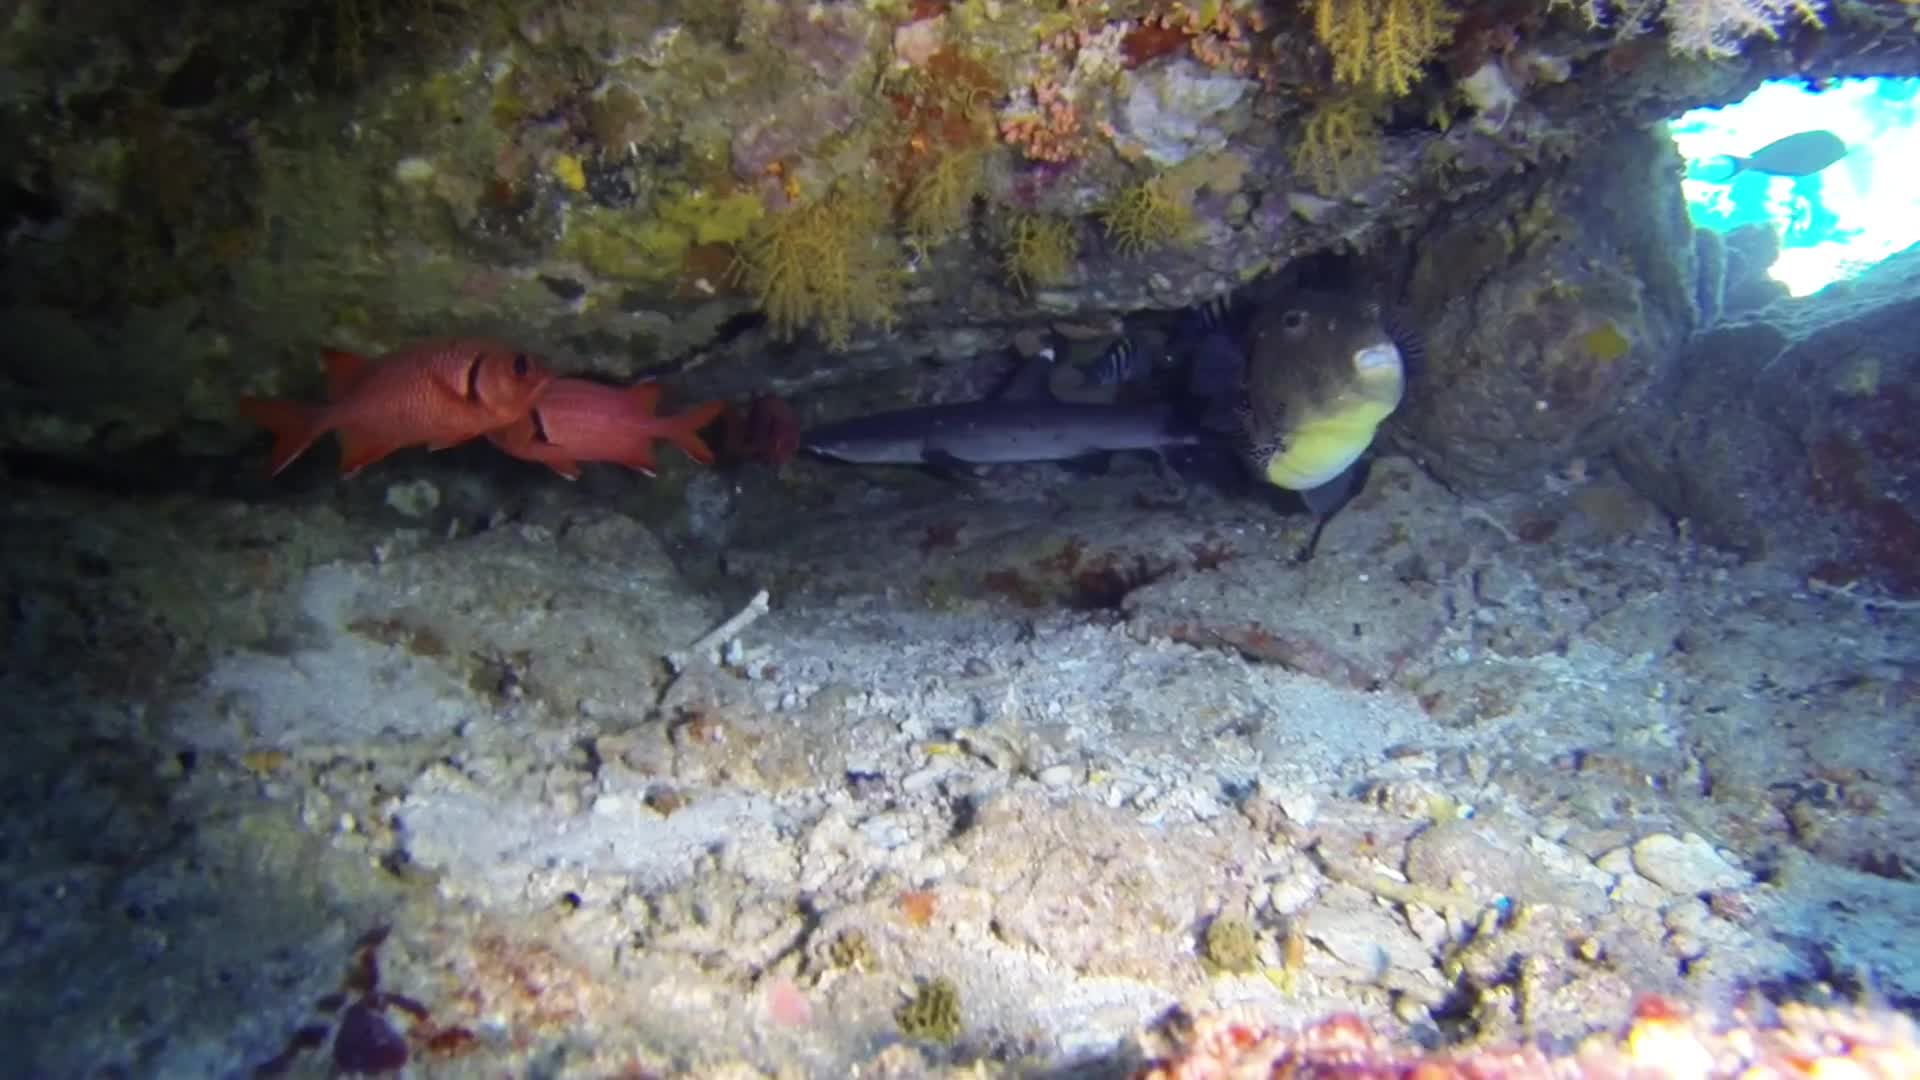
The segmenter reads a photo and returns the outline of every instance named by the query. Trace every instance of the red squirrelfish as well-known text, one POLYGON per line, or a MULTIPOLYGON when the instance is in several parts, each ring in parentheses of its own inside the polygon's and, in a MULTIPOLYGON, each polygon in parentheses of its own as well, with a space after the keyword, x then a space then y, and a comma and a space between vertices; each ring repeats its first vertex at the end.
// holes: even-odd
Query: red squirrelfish
POLYGON ((661 439, 674 443, 700 464, 713 464, 713 454, 697 433, 718 417, 724 406, 721 402, 708 402, 671 417, 656 416, 661 387, 648 381, 623 389, 581 379, 562 378, 554 380, 528 415, 506 428, 488 435, 493 444, 515 457, 544 464, 571 480, 577 477, 579 462, 602 461, 616 463, 651 476, 656 465, 652 442, 661 439))
POLYGON ((463 339, 422 342, 398 351, 377 362, 349 352, 325 351, 330 402, 322 406, 281 399, 241 398, 240 412, 276 435, 270 471, 277 475, 327 431, 339 431, 342 445, 341 474, 348 477, 398 449, 423 444, 434 450, 450 447, 522 420, 555 378, 539 359, 505 342, 463 339))
POLYGON ((757 462, 777 467, 785 464, 796 456, 800 445, 802 430, 799 420, 790 405, 775 396, 755 396, 745 409, 729 405, 725 410, 721 441, 722 459, 729 463, 757 462))

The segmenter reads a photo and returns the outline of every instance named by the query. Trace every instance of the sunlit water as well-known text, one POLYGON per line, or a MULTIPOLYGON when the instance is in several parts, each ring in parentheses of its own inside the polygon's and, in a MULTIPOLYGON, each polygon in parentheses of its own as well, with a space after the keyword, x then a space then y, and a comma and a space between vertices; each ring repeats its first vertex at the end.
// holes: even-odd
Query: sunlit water
POLYGON ((1867 79, 1841 81, 1818 93, 1799 82, 1769 82, 1742 102, 1724 108, 1691 110, 1670 123, 1672 134, 1689 167, 1682 185, 1694 223, 1722 231, 1753 222, 1769 221, 1782 239, 1782 252, 1769 273, 1797 295, 1806 295, 1834 281, 1847 278, 1920 240, 1920 184, 1914 183, 1915 163, 1920 161, 1920 128, 1915 125, 1920 105, 1920 79, 1867 79), (1747 155, 1781 137, 1816 128, 1832 131, 1850 146, 1846 158, 1809 177, 1782 177, 1746 172, 1716 183, 1727 172, 1723 155, 1747 155))

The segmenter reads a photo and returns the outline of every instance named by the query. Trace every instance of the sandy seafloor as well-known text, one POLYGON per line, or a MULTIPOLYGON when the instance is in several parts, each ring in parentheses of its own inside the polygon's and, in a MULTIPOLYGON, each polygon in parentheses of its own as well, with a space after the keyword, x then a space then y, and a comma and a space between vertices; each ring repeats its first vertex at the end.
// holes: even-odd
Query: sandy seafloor
MULTIPOLYGON (((1182 495, 1142 462, 1095 477, 1021 466, 960 489, 920 475, 836 470, 822 463, 693 478, 683 511, 610 469, 573 486, 528 474, 505 503, 457 457, 417 455, 267 502, 113 497, 13 483, 5 489, 6 717, 0 757, 0 1034, 13 1076, 246 1076, 304 1027, 334 1021, 361 954, 377 952, 380 986, 425 1008, 381 1010, 408 1038, 411 1075, 915 1075, 987 1061, 986 1074, 1121 1076, 1138 1057, 1131 1036, 1176 1003, 1298 1023, 1350 1011, 1417 1042, 1567 1040, 1621 1023, 1638 992, 1728 1008, 1749 994, 1920 1002, 1920 914, 1913 773, 1920 753, 1920 612, 1808 587, 1789 568, 1707 550, 1599 468, 1549 478, 1536 492, 1482 502, 1452 496, 1403 459, 1386 458, 1309 565, 1291 562, 1306 521, 1197 488, 1182 495), (718 656, 670 678, 665 662, 765 587, 773 608, 718 656), (903 1004, 936 978, 958 991, 958 1035, 949 1043, 902 1034, 903 1004)), ((330 1074, 332 1033, 287 1061, 294 1077, 330 1074)))

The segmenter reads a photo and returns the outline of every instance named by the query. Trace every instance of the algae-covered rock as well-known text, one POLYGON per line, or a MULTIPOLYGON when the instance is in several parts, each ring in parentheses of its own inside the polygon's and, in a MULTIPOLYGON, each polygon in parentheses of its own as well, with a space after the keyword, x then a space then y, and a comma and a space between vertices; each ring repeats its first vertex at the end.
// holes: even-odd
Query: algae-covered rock
POLYGON ((1254 970, 1258 962, 1258 939, 1252 927, 1245 919, 1221 915, 1210 922, 1202 938, 1202 963, 1210 972, 1220 975, 1244 974, 1254 970))
POLYGON ((1694 322, 1693 238, 1677 178, 1678 160, 1670 139, 1643 131, 1617 135, 1553 172, 1521 178, 1487 203, 1463 207, 1419 243, 1409 298, 1425 337, 1426 353, 1400 412, 1399 437, 1444 480, 1457 488, 1491 490, 1529 486, 1549 467, 1609 450, 1618 440, 1622 413, 1639 403, 1672 362, 1694 322))
POLYGON ((1920 433, 1913 422, 1920 405, 1920 356, 1912 349, 1912 328, 1920 317, 1920 248, 1910 248, 1854 282, 1837 284, 1807 298, 1775 304, 1756 316, 1715 327, 1691 346, 1654 394, 1632 415, 1618 457, 1629 479, 1704 540, 1749 554, 1782 556, 1803 569, 1817 586, 1920 597, 1920 433))
POLYGON ((911 1038, 950 1044, 963 1029, 958 990, 950 979, 942 977, 933 979, 921 987, 912 1000, 900 1007, 895 1016, 901 1033, 911 1038))
MULTIPOLYGON (((1185 308, 1310 255, 1360 253, 1398 264, 1418 237, 1428 287, 1421 293, 1441 390, 1409 402, 1406 430, 1446 477, 1492 483, 1607 444, 1608 420, 1685 325, 1671 279, 1692 277, 1671 255, 1678 205, 1651 136, 1606 136, 1699 105, 1737 100, 1768 74, 1813 78, 1920 70, 1899 0, 1862 0, 1859 17, 1826 25, 1814 50, 1763 45, 1711 62, 1672 59, 1653 25, 1639 42, 1576 19, 1520 19, 1475 3, 1322 5, 1303 20, 1261 4, 733 3, 330 2, 152 7, 114 0, 61 15, 31 3, 0 27, 9 131, 7 306, 83 322, 95 340, 82 368, 128 357, 115 411, 78 389, 57 349, 19 349, 6 374, 30 393, 0 410, 0 446, 77 455, 165 440, 192 424, 196 449, 231 449, 251 434, 230 408, 235 395, 315 390, 321 348, 380 353, 421 336, 508 337, 570 369, 623 377, 697 367, 714 391, 765 390, 776 337, 801 338, 778 377, 819 390, 941 353, 988 350, 1059 317, 1097 323, 1138 308, 1185 308), (191 333, 150 341, 129 313, 197 304, 191 333), (855 190, 870 204, 852 231, 824 229, 816 210, 855 190), (768 238, 830 240, 775 272, 768 238), (1509 177, 1588 142, 1594 163, 1509 177), (1542 239, 1543 223, 1572 222, 1565 240, 1542 239)), ((1768 287, 1729 241, 1726 308, 1764 299, 1768 287)))
POLYGON ((1731 230, 1721 237, 1725 264, 1722 279, 1721 306, 1726 313, 1734 314, 1759 310, 1788 295, 1787 286, 1769 275, 1769 271, 1780 255, 1781 240, 1772 224, 1763 222, 1744 225, 1731 230))
POLYGON ((1719 320, 1724 307, 1728 266, 1728 251, 1722 234, 1712 229, 1696 228, 1694 233, 1695 289, 1695 300, 1699 326, 1703 328, 1710 326, 1719 320))

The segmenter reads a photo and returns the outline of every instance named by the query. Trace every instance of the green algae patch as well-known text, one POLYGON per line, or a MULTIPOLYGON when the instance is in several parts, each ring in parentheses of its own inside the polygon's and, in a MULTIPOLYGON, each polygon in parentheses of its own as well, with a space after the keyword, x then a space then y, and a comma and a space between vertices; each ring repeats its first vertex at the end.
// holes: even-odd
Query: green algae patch
POLYGON ((691 242, 689 229, 659 220, 639 219, 628 213, 596 207, 576 208, 570 215, 560 250, 603 277, 632 281, 655 282, 669 280, 677 275, 691 242))
POLYGON ((656 216, 662 224, 679 228, 690 236, 693 244, 733 244, 745 239, 755 224, 765 216, 764 202, 757 194, 744 191, 717 197, 701 189, 667 195, 656 206, 656 216))
POLYGON ((1601 363, 1611 363, 1627 355, 1632 349, 1631 340, 1610 320, 1584 334, 1580 338, 1580 345, 1588 356, 1601 363))
POLYGON ((662 282, 679 277, 690 250, 701 245, 738 243, 746 238, 765 213, 760 197, 745 192, 719 197, 698 190, 669 193, 656 202, 651 218, 597 206, 577 207, 570 213, 561 251, 603 277, 626 281, 662 282))

